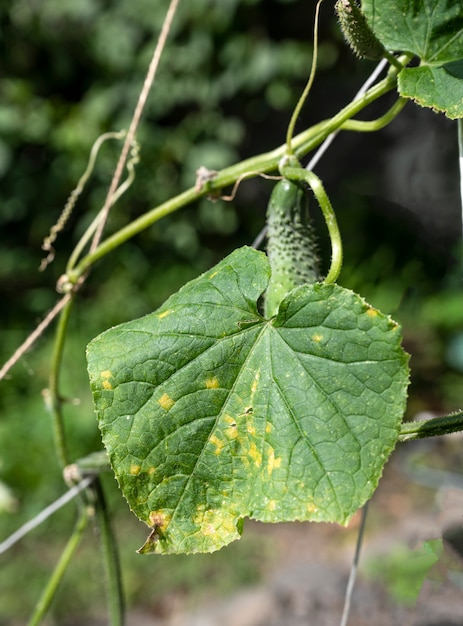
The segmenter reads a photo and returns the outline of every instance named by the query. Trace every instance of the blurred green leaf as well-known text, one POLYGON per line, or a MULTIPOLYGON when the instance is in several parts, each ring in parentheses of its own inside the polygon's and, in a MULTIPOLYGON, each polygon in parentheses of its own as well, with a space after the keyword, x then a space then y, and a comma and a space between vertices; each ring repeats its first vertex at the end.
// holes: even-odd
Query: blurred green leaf
POLYGON ((425 541, 418 549, 413 549, 403 546, 398 546, 388 554, 369 562, 368 569, 370 574, 387 586, 389 592, 397 602, 412 606, 417 600, 423 584, 431 569, 437 562, 442 554, 443 546, 442 539, 425 541))

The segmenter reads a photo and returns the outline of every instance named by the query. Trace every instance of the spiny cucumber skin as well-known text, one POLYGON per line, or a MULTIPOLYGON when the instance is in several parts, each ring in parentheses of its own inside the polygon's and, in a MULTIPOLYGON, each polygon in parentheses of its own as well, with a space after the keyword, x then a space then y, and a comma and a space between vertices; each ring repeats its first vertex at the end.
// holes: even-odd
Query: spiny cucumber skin
POLYGON ((381 59, 384 53, 384 47, 372 31, 360 7, 357 5, 356 0, 337 0, 335 7, 341 29, 347 42, 356 55, 362 58, 373 60, 377 60, 381 59))
POLYGON ((267 217, 268 236, 267 251, 271 269, 271 277, 265 296, 264 312, 267 319, 275 315, 281 302, 288 293, 297 286, 314 283, 319 279, 319 274, 317 248, 315 235, 309 220, 307 193, 302 184, 284 179, 276 184, 272 192, 268 206, 267 217))

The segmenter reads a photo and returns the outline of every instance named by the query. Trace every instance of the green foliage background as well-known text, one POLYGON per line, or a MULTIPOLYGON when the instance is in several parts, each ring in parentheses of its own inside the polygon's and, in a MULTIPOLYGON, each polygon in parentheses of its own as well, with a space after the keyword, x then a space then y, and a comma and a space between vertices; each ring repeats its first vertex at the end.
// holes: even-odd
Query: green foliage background
MULTIPOLYGON (((100 132, 127 128, 167 6, 167 1, 119 0, 115 3, 86 0, 44 0, 39 3, 11 0, 0 9, 0 285, 2 337, 0 353, 3 363, 57 298, 53 288, 71 248, 102 202, 118 154, 115 144, 104 147, 94 176, 57 246, 57 261, 44 273, 39 275, 40 245, 86 165, 90 148, 100 132)), ((459 234, 456 169, 448 192, 457 150, 451 123, 415 108, 377 136, 341 136, 317 170, 327 184, 339 216, 348 259, 340 282, 363 293, 374 305, 414 325, 405 340, 416 356, 411 411, 426 407, 451 409, 460 404, 463 361, 458 341, 463 331, 461 308, 455 295, 460 273, 452 251, 459 234), (439 136, 441 170, 426 162, 426 204, 393 188, 401 176, 384 166, 384 158, 397 162, 402 172, 415 163, 410 150, 410 133, 418 127, 423 136, 439 136), (374 197, 382 183, 386 200, 374 197), (379 177, 389 171, 389 186, 379 177), (435 229, 435 214, 443 217, 435 229)), ((161 201, 192 185, 199 165, 217 169, 282 143, 287 122, 310 69, 313 4, 302 0, 191 0, 182 3, 140 131, 141 157, 135 184, 114 210, 108 229, 114 230, 161 201)), ((234 203, 203 201, 161 222, 96 267, 72 319, 73 333, 68 346, 65 390, 81 404, 67 409, 67 426, 73 454, 77 457, 100 447, 85 371, 84 346, 102 329, 153 310, 172 292, 239 245, 250 243, 263 225, 270 184, 258 179, 243 184, 234 203)), ((64 487, 51 451, 53 433, 39 392, 45 387, 51 348, 45 336, 2 386, 0 401, 0 480, 12 490, 11 513, 0 511, 0 531, 3 538, 60 494, 64 487)), ((9 591, 0 600, 0 618, 5 624, 25 621, 70 529, 73 513, 70 509, 60 513, 1 560, 0 589, 9 591), (25 572, 32 572, 22 592, 17 586, 25 572)), ((319 71, 316 83, 299 125, 300 129, 332 114, 349 99, 375 65, 356 61, 345 46, 328 2, 321 16, 319 71)), ((91 564, 94 548, 84 546, 81 563, 66 583, 54 609, 54 620, 65 625, 69 600, 83 616, 98 613, 100 574, 91 564)), ((154 607, 162 589, 145 594, 140 568, 150 573, 153 565, 131 556, 144 533, 142 528, 134 541, 122 541, 124 571, 128 584, 129 602, 146 602, 154 607)), ((134 523, 109 478, 118 529, 130 536, 134 523)), ((169 577, 185 582, 178 558, 169 577)), ((224 576, 234 584, 246 581, 236 575, 229 567, 224 576)), ((256 566, 252 550, 250 571, 258 576, 266 557, 256 566)), ((205 556, 203 568, 215 571, 205 556)))

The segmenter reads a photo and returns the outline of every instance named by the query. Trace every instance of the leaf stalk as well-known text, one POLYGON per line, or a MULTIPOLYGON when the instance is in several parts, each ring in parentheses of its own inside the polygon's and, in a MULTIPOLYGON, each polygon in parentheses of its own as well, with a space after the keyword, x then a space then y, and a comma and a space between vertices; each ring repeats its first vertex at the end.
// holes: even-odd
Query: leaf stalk
POLYGON ((449 415, 418 422, 408 422, 401 425, 398 441, 405 442, 425 438, 440 436, 463 431, 463 410, 461 410, 449 415))

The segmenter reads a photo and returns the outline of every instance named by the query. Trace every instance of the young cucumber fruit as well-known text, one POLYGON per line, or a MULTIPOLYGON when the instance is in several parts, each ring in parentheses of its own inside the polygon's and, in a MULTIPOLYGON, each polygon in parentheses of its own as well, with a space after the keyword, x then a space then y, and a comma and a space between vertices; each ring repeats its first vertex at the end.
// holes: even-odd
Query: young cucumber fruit
POLYGON ((384 53, 384 47, 371 29, 361 9, 356 0, 337 0, 335 7, 341 29, 347 42, 355 53, 361 58, 365 58, 373 60, 377 60, 381 59, 384 53))
POLYGON ((271 269, 271 276, 269 285, 265 295, 265 316, 269 318, 275 315, 282 300, 291 290, 300 285, 316 282, 319 278, 317 248, 315 236, 309 220, 307 193, 302 183, 283 179, 275 185, 270 198, 267 213, 268 240, 267 251, 271 269))

